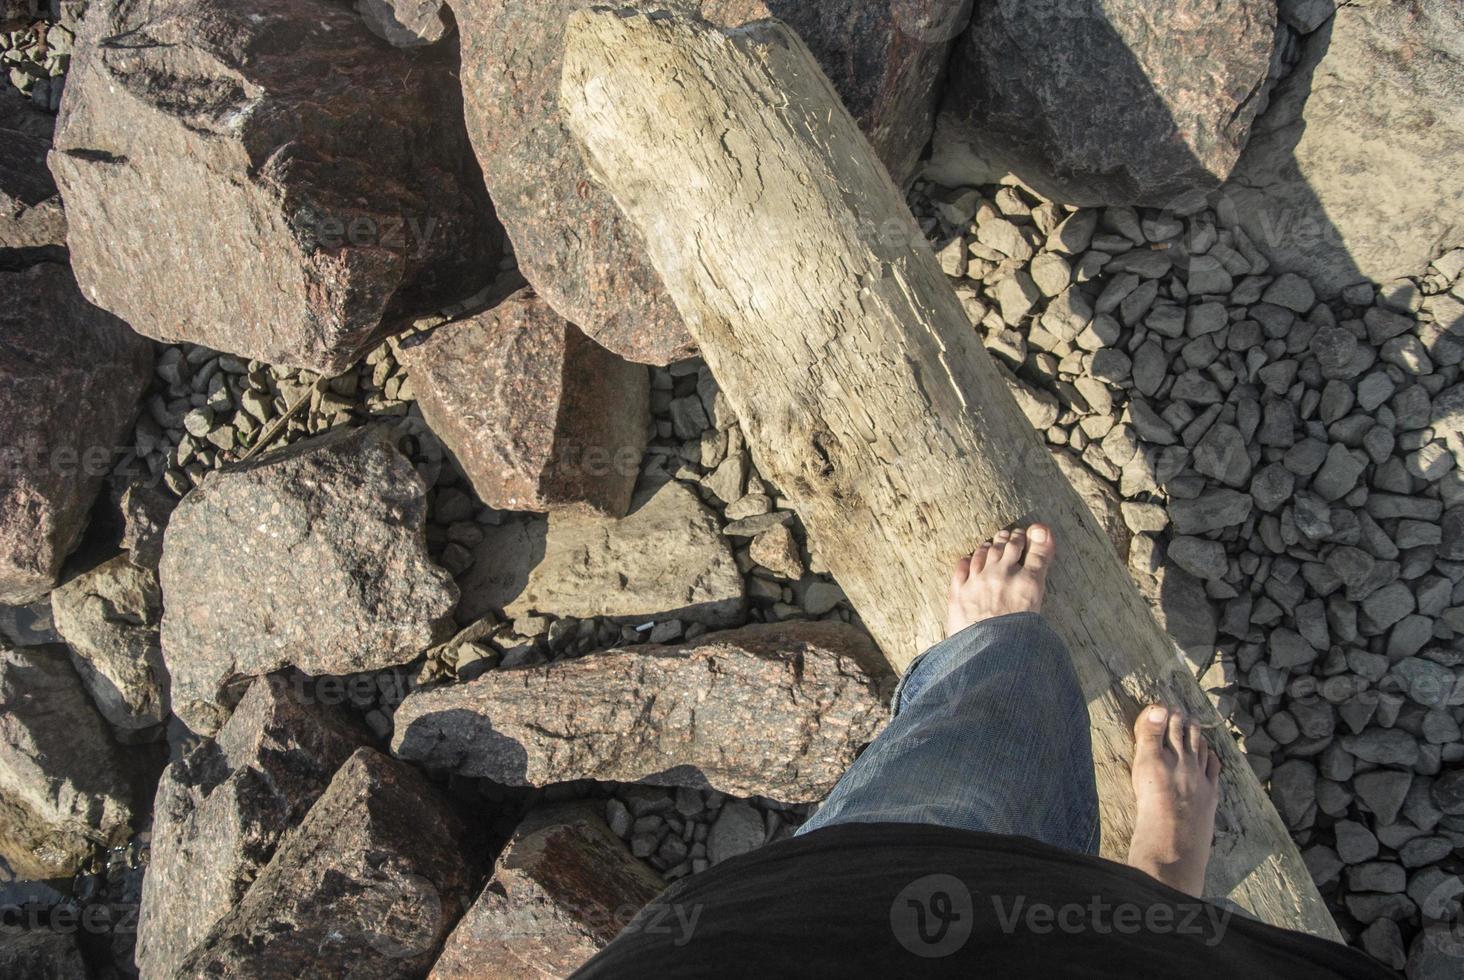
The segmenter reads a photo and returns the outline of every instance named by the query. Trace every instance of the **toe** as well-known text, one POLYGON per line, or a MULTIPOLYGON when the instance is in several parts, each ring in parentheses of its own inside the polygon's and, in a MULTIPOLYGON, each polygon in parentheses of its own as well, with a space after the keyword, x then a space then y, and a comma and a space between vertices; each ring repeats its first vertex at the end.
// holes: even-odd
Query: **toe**
POLYGON ((951 584, 952 595, 965 584, 971 572, 973 565, 973 557, 967 556, 957 560, 952 573, 951 584))
POLYGON ((1205 740, 1203 731, 1199 725, 1190 722, 1186 729, 1186 743, 1189 753, 1199 759, 1205 746, 1205 740))
POLYGON ((1047 570, 1055 554, 1056 544, 1050 528, 1042 524, 1033 524, 1027 531, 1028 544, 1024 567, 1042 579, 1046 576, 1047 570))
POLYGON ((1140 713, 1134 728, 1137 753, 1142 756, 1161 752, 1168 728, 1169 710, 1161 705, 1151 705, 1140 713))
POLYGON ((1180 711, 1171 711, 1168 723, 1168 744, 1176 753, 1182 756, 1186 753, 1186 718, 1180 711))
POLYGON ((1212 783, 1217 782, 1222 768, 1222 764, 1218 752, 1210 752, 1206 763, 1206 767, 1205 771, 1207 779, 1212 783))
POLYGON ((993 538, 990 549, 987 555, 986 565, 990 566, 1000 562, 1011 538, 1011 531, 1005 529, 996 533, 993 538))
POLYGON ((972 573, 978 573, 985 567, 992 549, 992 542, 988 540, 981 545, 971 556, 971 563, 970 568, 972 573))
POLYGON ((1000 563, 1002 567, 1009 570, 1019 567, 1026 550, 1026 534, 1024 529, 1018 528, 1011 531, 1010 538, 1003 551, 1000 563))

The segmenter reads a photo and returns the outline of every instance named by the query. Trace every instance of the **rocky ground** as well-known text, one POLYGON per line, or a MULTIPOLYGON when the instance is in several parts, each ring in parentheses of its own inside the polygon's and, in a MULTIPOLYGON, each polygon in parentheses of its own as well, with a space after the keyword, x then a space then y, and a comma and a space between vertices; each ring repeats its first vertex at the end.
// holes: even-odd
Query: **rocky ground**
MULTIPOLYGON (((370 962, 377 975, 506 976, 571 970, 623 926, 624 907, 595 907, 585 894, 619 894, 633 907, 669 882, 791 833, 884 718, 892 681, 786 499, 758 473, 741 427, 612 202, 592 185, 551 94, 559 33, 576 0, 524 7, 474 0, 458 7, 467 104, 445 106, 434 80, 456 75, 441 3, 375 2, 270 0, 271 22, 201 16, 202 0, 182 4, 178 32, 217 60, 167 61, 157 47, 102 55, 101 36, 159 29, 128 4, 82 22, 83 2, 3 0, 0 57, 30 116, 3 101, 0 207, 0 316, 24 359, 0 352, 6 445, 43 431, 51 457, 105 447, 100 468, 35 468, 0 483, 0 865, 7 975, 162 977, 239 970, 261 954, 287 973, 308 962, 370 962), (275 22, 329 18, 340 72, 387 57, 406 94, 333 89, 329 112, 268 57, 275 22), (229 57, 306 136, 298 162, 201 151, 196 135, 236 110, 229 57), (375 116, 375 99, 394 103, 385 129, 428 143, 417 158, 387 148, 327 180, 311 161, 346 152, 334 120, 375 116), (423 212, 458 215, 441 240, 382 258, 383 230, 423 212), (508 36, 535 47, 542 74, 504 78, 492 57, 508 36), (75 48, 81 50, 51 176, 41 167, 75 48), (487 942, 530 905, 544 913, 525 947, 487 942), (238 287, 239 316, 210 319, 221 279, 238 287), (327 242, 335 215, 367 222, 364 238, 327 242), (713 703, 695 731, 678 720, 681 703, 713 703), (156 224, 172 253, 126 237, 156 224), (564 868, 605 888, 565 892, 564 868), (148 196, 174 183, 194 207, 148 196), (244 263, 267 244, 281 263, 244 263), (473 184, 481 164, 496 212, 473 184)), ((1464 249, 1436 248, 1411 276, 1366 282, 1390 248, 1356 252, 1367 273, 1339 277, 1334 256, 1280 271, 1235 194, 1177 194, 1245 168, 1249 130, 1268 134, 1333 11, 1331 2, 1249 0, 1185 44, 1146 34, 1155 65, 1210 65, 1225 96, 1187 104, 1193 160, 1165 149, 1115 172, 1104 134, 1141 144, 1169 122, 1153 106, 1103 125, 1110 104, 1067 100, 1042 70, 983 78, 992 40, 1046 29, 1019 11, 991 8, 979 39, 953 22, 955 4, 930 0, 917 22, 901 5, 798 26, 890 167, 906 177, 935 129, 934 176, 974 172, 953 148, 974 131, 1012 167, 1054 170, 1030 183, 1083 209, 1051 203, 1024 185, 917 180, 910 205, 1018 401, 1111 537, 1264 781, 1350 941, 1416 980, 1455 975, 1430 933, 1457 918, 1464 884, 1464 249), (958 111, 971 85, 1033 117, 1087 113, 1086 141, 1032 144, 958 111), (934 77, 956 51, 940 119, 934 77), (879 86, 847 65, 892 61, 879 86)), ((256 130, 219 129, 238 155, 272 141, 269 112, 256 130)), ((708 0, 700 12, 732 24, 759 12, 708 0)), ((1098 32, 1073 50, 1111 59, 1112 38, 1098 32)))

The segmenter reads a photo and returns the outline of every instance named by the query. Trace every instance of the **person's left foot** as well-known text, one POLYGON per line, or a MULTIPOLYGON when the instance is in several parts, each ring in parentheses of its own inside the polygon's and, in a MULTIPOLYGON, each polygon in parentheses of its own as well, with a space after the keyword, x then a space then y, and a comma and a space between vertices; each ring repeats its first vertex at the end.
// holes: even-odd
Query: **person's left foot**
POLYGON ((1020 612, 1040 612, 1045 592, 1048 569, 1056 551, 1056 542, 1050 529, 1041 523, 1029 527, 1004 530, 957 563, 953 573, 948 600, 947 636, 951 636, 971 625, 994 617, 1020 612))

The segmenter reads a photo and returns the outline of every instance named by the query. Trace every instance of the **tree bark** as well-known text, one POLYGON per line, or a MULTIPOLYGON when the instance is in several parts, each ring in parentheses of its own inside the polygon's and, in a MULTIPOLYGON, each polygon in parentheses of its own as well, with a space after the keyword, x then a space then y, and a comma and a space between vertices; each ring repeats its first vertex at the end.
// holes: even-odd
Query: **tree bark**
POLYGON ((1210 726, 1225 769, 1207 895, 1230 899, 1262 920, 1336 939, 1340 935, 1272 803, 1100 530, 1010 395, 899 193, 803 43, 781 23, 771 20, 725 33, 684 16, 584 11, 571 20, 560 95, 568 123, 584 145, 593 170, 647 240, 654 263, 746 431, 757 465, 793 502, 824 559, 893 665, 901 669, 923 648, 941 638, 950 568, 956 558, 1007 524, 1040 520, 1054 527, 1059 545, 1044 612, 1068 644, 1089 700, 1106 856, 1123 859, 1132 830, 1131 723, 1143 704, 1175 704, 1210 726))

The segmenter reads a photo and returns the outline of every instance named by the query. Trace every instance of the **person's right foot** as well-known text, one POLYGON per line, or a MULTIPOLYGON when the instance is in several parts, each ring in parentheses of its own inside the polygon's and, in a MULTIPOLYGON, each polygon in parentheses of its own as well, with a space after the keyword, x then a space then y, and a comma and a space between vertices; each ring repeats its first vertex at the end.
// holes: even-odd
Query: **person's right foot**
POLYGON ((1131 773, 1137 804, 1135 825, 1127 863, 1177 890, 1202 898, 1206 868, 1212 845, 1221 764, 1218 756, 1209 746, 1199 725, 1188 722, 1183 713, 1155 704, 1142 711, 1135 725, 1135 752, 1131 773))

